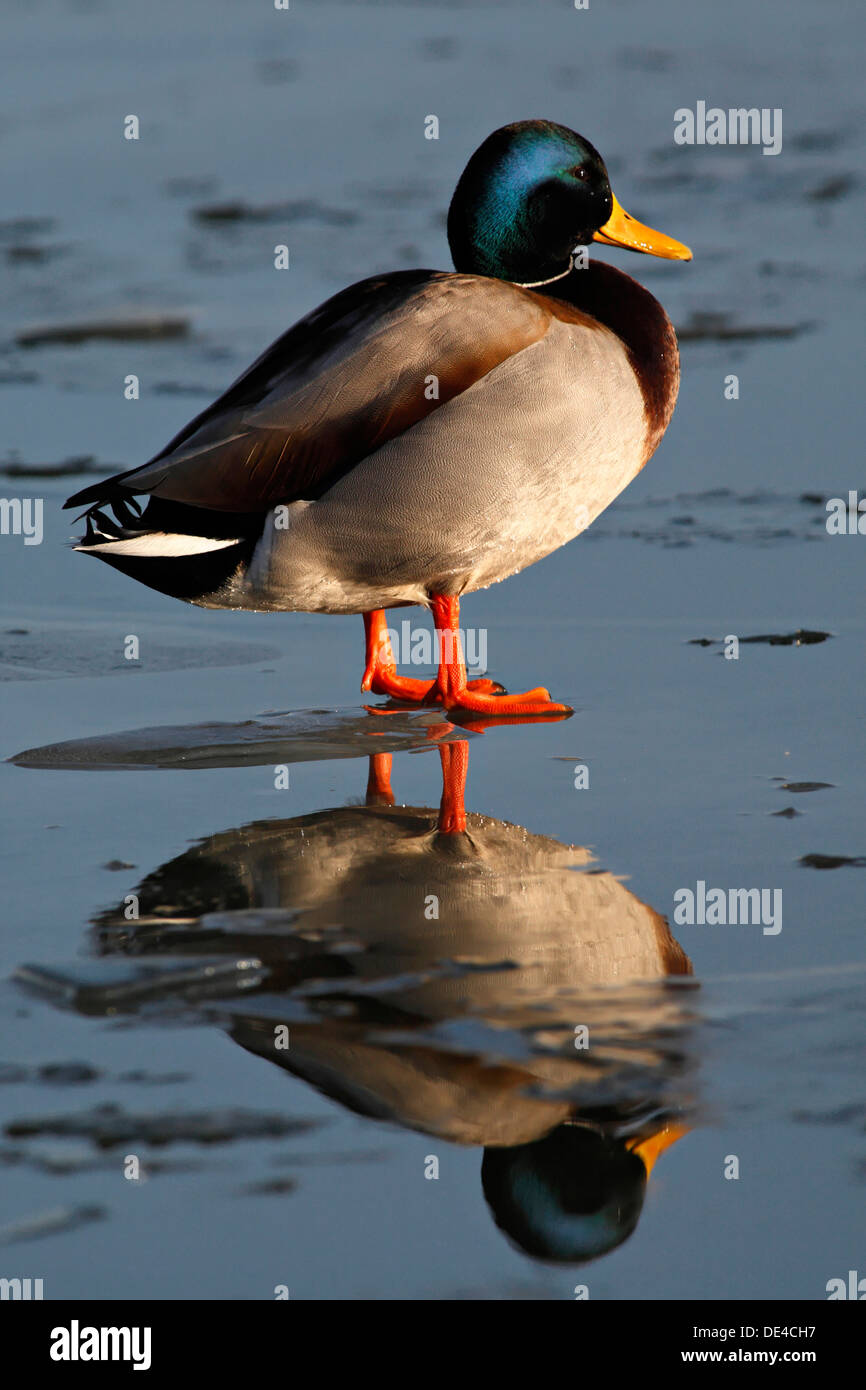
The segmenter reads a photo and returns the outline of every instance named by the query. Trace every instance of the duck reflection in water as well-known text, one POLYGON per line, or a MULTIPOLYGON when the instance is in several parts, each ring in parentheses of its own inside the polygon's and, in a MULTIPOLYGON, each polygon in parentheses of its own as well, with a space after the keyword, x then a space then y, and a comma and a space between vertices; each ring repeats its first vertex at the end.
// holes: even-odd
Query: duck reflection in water
POLYGON ((599 1256, 626 1240, 639 1220, 649 1174, 659 1154, 686 1132, 692 1072, 690 963, 661 917, 609 873, 596 870, 590 852, 464 808, 468 742, 441 744, 443 791, 439 812, 393 804, 390 754, 371 757, 366 803, 247 825, 207 838, 145 879, 137 891, 140 919, 130 923, 121 906, 93 919, 99 954, 217 960, 255 958, 265 970, 255 989, 216 1004, 218 1015, 235 1041, 360 1114, 462 1145, 483 1146, 482 1185, 496 1222, 517 1246, 535 1258, 576 1263, 599 1256))

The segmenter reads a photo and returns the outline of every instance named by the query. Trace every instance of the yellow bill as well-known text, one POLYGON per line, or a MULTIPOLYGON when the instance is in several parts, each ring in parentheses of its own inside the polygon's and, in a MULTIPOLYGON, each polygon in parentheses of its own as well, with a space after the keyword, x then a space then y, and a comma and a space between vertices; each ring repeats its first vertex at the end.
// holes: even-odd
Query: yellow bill
POLYGON ((690 1131, 687 1126, 670 1124, 655 1134, 643 1140, 629 1142, 626 1147, 632 1152, 638 1155, 644 1164, 648 1177, 657 1160, 664 1151, 690 1131))
POLYGON ((602 228, 595 232, 593 240, 605 244, 654 255, 665 259, 692 260, 692 253, 689 247, 644 225, 624 210, 612 193, 612 214, 602 228))

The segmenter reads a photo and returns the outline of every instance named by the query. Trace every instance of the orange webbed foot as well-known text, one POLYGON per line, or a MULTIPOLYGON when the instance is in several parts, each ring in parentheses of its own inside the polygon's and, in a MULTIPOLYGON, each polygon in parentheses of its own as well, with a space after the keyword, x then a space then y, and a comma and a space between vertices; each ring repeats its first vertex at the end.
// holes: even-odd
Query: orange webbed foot
POLYGON ((379 665, 365 670, 360 690, 387 696, 392 699, 414 703, 422 703, 428 700, 436 684, 433 680, 422 680, 400 676, 394 668, 383 667, 379 665))
POLYGON ((443 702, 447 710, 459 710, 497 717, 512 715, 549 716, 558 716, 574 713, 570 706, 551 701, 549 692, 544 688, 540 687, 518 694, 489 694, 477 692, 467 686, 446 694, 443 702))
MULTIPOLYGON (((361 685, 361 689, 399 701, 432 705, 442 705, 442 696, 435 680, 422 680, 399 675, 395 668, 376 667, 366 669, 361 685)), ((487 696, 504 694, 506 689, 500 684, 485 677, 467 682, 467 690, 478 695, 487 696)))

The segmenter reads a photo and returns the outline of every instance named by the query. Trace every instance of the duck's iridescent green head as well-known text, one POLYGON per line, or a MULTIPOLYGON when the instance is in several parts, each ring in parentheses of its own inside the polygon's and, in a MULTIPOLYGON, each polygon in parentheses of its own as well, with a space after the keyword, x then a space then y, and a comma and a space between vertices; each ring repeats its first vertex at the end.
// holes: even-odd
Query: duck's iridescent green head
POLYGON ((691 259, 689 248, 647 228, 625 213, 613 196, 602 157, 587 140, 564 126, 536 119, 507 125, 489 136, 471 158, 458 183, 448 214, 448 238, 456 270, 504 279, 523 284, 536 283, 559 275, 568 270, 573 249, 594 239, 673 259, 691 259))

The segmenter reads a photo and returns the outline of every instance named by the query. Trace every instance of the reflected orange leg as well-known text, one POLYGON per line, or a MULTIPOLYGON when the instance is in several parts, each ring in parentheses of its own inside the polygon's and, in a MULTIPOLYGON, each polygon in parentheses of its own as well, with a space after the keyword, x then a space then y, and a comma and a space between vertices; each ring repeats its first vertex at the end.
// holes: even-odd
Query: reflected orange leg
POLYGON ((395 801, 390 782, 393 754, 375 754, 370 756, 366 798, 366 805, 394 805, 395 801))
POLYGON ((439 746, 443 778, 443 788, 438 821, 438 830, 444 834, 456 834, 466 832, 466 816, 464 799, 468 765, 468 741, 460 741, 439 746))
MULTIPOLYGON (((395 700, 438 705, 442 699, 437 681, 404 677, 398 674, 387 628, 386 614, 383 609, 364 614, 366 645, 366 664, 360 690, 388 696, 395 700)), ((491 694, 504 690, 499 683, 485 678, 468 682, 467 688, 479 694, 491 694)))
POLYGON ((446 710, 459 709, 493 715, 559 715, 572 712, 568 706, 552 702, 548 691, 541 687, 519 694, 491 694, 473 689, 466 679, 466 670, 459 638, 459 597, 433 594, 430 598, 434 621, 440 640, 441 659, 436 684, 442 703, 446 710))

